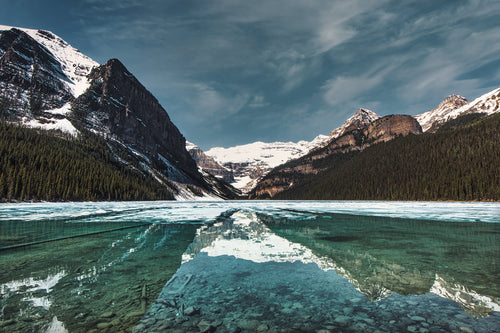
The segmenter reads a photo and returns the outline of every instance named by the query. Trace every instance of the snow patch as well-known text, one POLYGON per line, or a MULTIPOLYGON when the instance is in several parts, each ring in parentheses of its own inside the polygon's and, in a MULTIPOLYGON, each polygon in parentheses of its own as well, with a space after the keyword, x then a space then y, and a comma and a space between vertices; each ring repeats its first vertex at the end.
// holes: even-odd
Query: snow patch
POLYGON ((54 316, 51 322, 48 327, 45 331, 45 333, 67 333, 68 331, 62 322, 58 320, 56 316, 54 316))
POLYGON ((68 119, 49 119, 51 120, 45 119, 41 120, 37 119, 32 119, 28 120, 25 118, 22 123, 22 124, 31 128, 36 128, 44 130, 59 130, 65 133, 67 133, 74 137, 78 136, 79 132, 68 119))

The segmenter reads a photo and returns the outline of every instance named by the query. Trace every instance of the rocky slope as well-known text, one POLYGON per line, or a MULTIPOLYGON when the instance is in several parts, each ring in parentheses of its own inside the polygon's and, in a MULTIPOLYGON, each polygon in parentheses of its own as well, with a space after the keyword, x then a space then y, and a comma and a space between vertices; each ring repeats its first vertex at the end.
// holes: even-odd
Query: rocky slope
POLYGON ((308 154, 298 159, 277 167, 259 182, 255 188, 249 193, 249 198, 265 198, 272 197, 294 185, 292 179, 296 178, 296 174, 316 174, 326 169, 318 162, 332 155, 348 153, 354 151, 361 151, 377 143, 390 141, 396 137, 422 133, 421 125, 412 117, 404 115, 392 115, 377 119, 363 127, 355 127, 329 142, 326 146, 312 151, 308 154))
POLYGON ((71 101, 85 90, 89 84, 87 76, 94 67, 99 66, 96 62, 82 54, 64 41, 50 32, 40 30, 24 29, 0 26, 0 118, 23 123, 29 126, 47 129, 58 129, 76 136, 77 132, 74 127, 64 116, 67 112, 71 101))
POLYGON ((346 133, 356 129, 361 129, 367 126, 367 125, 380 118, 381 117, 372 111, 363 108, 359 108, 354 114, 354 115, 347 119, 343 125, 331 131, 330 136, 330 140, 336 139, 346 133))
POLYGON ((171 121, 167 113, 152 94, 130 73, 120 61, 113 59, 100 66, 52 33, 45 31, 0 26, 0 117, 5 120, 38 128, 61 130, 77 138, 82 131, 93 133, 105 138, 109 149, 117 160, 164 185, 178 199, 195 199, 201 197, 233 197, 229 187, 215 186, 216 180, 199 172, 195 162, 185 148, 185 138, 171 121))
MULTIPOLYGON (((311 141, 300 141, 296 143, 290 142, 274 142, 270 143, 256 142, 250 144, 226 148, 217 147, 208 150, 205 154, 210 156, 226 169, 231 171, 234 176, 234 180, 232 184, 246 193, 252 190, 265 175, 274 168, 291 160, 298 159, 313 150, 321 148, 333 140, 352 130, 363 128, 372 122, 380 118, 376 113, 366 109, 360 108, 355 114, 345 121, 343 125, 331 131, 330 136, 319 135, 311 141)), ((215 169, 213 174, 219 176, 219 169, 215 169)), ((199 166, 205 169, 203 164, 198 163, 199 166)))
POLYGON ((192 143, 187 141, 186 144, 186 148, 189 153, 196 163, 203 171, 221 179, 228 183, 234 182, 234 178, 233 171, 222 166, 214 160, 214 158, 205 154, 199 147, 192 143))
MULTIPOLYGON (((200 183, 202 178, 198 171, 195 163, 185 148, 185 139, 177 128, 170 120, 167 113, 152 94, 116 59, 112 59, 105 64, 94 69, 89 75, 90 87, 71 103, 71 121, 77 128, 89 130, 107 138, 111 141, 118 142, 149 167, 154 169, 174 181, 184 183, 200 183)), ((161 177, 155 172, 151 172, 154 176, 161 177)))
POLYGON ((500 88, 498 88, 481 96, 470 102, 469 102, 463 97, 456 95, 451 95, 447 97, 434 109, 418 115, 415 117, 421 125, 424 132, 434 132, 446 123, 461 116, 469 114, 476 114, 480 113, 486 115, 490 115, 497 112, 500 112, 500 88))

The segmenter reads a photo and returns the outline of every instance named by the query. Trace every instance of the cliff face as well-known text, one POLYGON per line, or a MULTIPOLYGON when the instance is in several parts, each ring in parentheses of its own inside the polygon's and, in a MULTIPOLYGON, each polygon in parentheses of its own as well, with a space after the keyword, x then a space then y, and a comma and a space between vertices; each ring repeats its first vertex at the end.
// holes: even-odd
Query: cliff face
POLYGON ((265 177, 262 180, 249 195, 250 198, 261 198, 272 197, 278 193, 293 186, 292 175, 299 173, 302 174, 317 174, 325 169, 314 165, 320 160, 333 155, 346 153, 354 151, 361 151, 377 143, 389 141, 399 136, 405 136, 411 134, 419 134, 423 132, 418 122, 413 117, 404 115, 390 115, 376 120, 364 126, 364 128, 356 128, 331 141, 328 145, 320 149, 311 151, 310 153, 299 159, 283 165, 276 168, 265 177))
POLYGON ((138 152, 160 168, 165 175, 170 179, 181 182, 190 182, 169 169, 172 167, 181 170, 196 181, 203 182, 197 170, 196 164, 185 148, 185 139, 178 129, 170 120, 166 112, 156 99, 123 65, 120 61, 113 59, 95 69, 89 74, 90 88, 72 103, 73 117, 73 123, 79 128, 84 128, 104 136, 109 139, 118 141, 127 147, 132 153, 138 152))
POLYGON ((363 128, 351 130, 332 141, 322 149, 310 153, 303 158, 310 161, 320 159, 333 154, 340 153, 346 153, 352 151, 360 151, 376 143, 389 141, 399 136, 405 136, 409 134, 421 134, 422 130, 418 122, 413 117, 405 115, 390 115, 376 120, 368 124, 363 128))
POLYGON ((74 137, 89 138, 94 134, 105 138, 99 143, 106 145, 116 162, 148 179, 153 179, 179 199, 195 200, 201 196, 232 198, 240 195, 232 187, 198 170, 196 163, 186 149, 185 139, 158 101, 125 67, 120 61, 113 59, 101 66, 57 36, 48 31, 0 26, 0 120, 7 120, 24 126, 46 130, 56 130, 55 135, 61 135, 61 131, 74 137))
POLYGON ((207 155, 197 146, 189 142, 185 145, 187 150, 198 166, 200 168, 207 173, 208 173, 223 180, 228 183, 234 182, 234 178, 233 171, 226 168, 222 166, 214 160, 214 158, 207 155))
POLYGON ((360 108, 355 113, 352 117, 348 118, 345 122, 341 127, 337 128, 330 133, 330 140, 336 139, 344 134, 354 130, 358 130, 364 128, 381 117, 372 111, 366 109, 360 108))
POLYGON ((68 86, 64 84, 64 80, 70 80, 65 74, 60 64, 49 51, 26 33, 17 29, 0 31, 0 108, 1 118, 15 120, 25 116, 31 118, 41 115, 44 110, 57 108, 72 100, 73 96, 68 86))

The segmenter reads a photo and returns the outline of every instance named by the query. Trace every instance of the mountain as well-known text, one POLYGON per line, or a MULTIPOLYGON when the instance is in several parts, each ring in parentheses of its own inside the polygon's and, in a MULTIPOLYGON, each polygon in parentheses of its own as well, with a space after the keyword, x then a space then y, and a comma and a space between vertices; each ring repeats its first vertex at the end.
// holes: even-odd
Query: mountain
POLYGON ((374 121, 381 117, 372 111, 366 109, 360 108, 354 114, 354 115, 347 119, 343 125, 330 132, 330 140, 335 139, 350 131, 357 129, 361 129, 365 127, 374 121))
MULTIPOLYGON (((470 152, 470 148, 462 146, 465 141, 458 139, 455 132, 473 125, 487 128, 473 132, 479 136, 488 135, 488 119, 481 125, 474 125, 482 119, 499 112, 500 88, 483 95, 471 102, 458 95, 449 95, 435 109, 413 117, 398 114, 381 118, 370 110, 360 109, 340 127, 331 132, 328 144, 305 155, 298 159, 290 161, 273 169, 265 176, 259 182, 249 194, 249 198, 308 199, 425 199, 434 200, 444 198, 457 200, 484 199, 498 198, 496 192, 491 190, 491 185, 484 185, 484 180, 489 178, 482 172, 471 172, 475 175, 481 174, 481 179, 475 178, 474 182, 486 189, 481 192, 476 192, 476 185, 465 184, 461 172, 447 165, 446 155, 454 155, 446 151, 441 152, 442 160, 436 161, 438 154, 428 158, 426 151, 421 151, 422 156, 414 156, 414 151, 384 151, 385 147, 398 144, 385 145, 379 144, 394 140, 398 142, 415 140, 411 134, 417 135, 424 132, 437 134, 423 144, 430 153, 435 149, 456 149, 470 152), (438 174, 451 170, 451 175, 441 176, 435 181, 434 192, 427 190, 412 195, 408 193, 409 185, 413 180, 405 180, 402 185, 398 179, 389 179, 392 171, 394 178, 399 171, 392 170, 403 160, 409 170, 419 160, 423 163, 422 168, 427 168, 429 173, 438 174), (443 139, 450 135, 455 140, 448 145, 437 141, 432 149, 426 146, 438 138, 443 139), (452 194, 443 190, 442 180, 447 178, 456 191, 452 194), (381 174, 387 173, 386 184, 380 184, 379 177, 368 170, 379 170, 381 174), (343 188, 328 187, 326 179, 335 179, 336 184, 342 184, 343 188), (353 190, 360 180, 354 174, 371 174, 359 183, 360 189, 353 190), (385 188, 390 182, 407 187, 389 190, 385 188), (392 164, 384 165, 385 169, 380 169, 379 164, 391 158, 395 159, 392 164), (365 151, 376 151, 376 146, 379 152, 378 158, 365 151), (435 170, 436 165, 442 165, 446 170, 435 170), (379 188, 372 191, 369 187, 378 184, 379 188), (457 185, 465 189, 460 193, 456 190, 457 185), (370 158, 370 163, 365 162, 370 158), (313 191, 320 189, 317 193, 313 191)), ((479 145, 476 153, 469 157, 468 162, 463 162, 463 167, 467 168, 490 163, 494 158, 479 145), (488 162, 477 162, 481 159, 488 162)), ((479 138, 493 150, 497 150, 498 142, 492 142, 491 135, 486 138, 479 138)), ((452 156, 452 160, 461 162, 462 156, 452 156)), ((418 175, 426 179, 431 179, 418 171, 418 175)), ((421 148, 417 143, 415 151, 421 148)), ((408 177, 409 171, 403 174, 408 177)), ((414 186, 416 192, 419 186, 414 186)), ((489 181, 494 184, 499 182, 489 181)))
MULTIPOLYGON (((249 194, 249 198, 265 198, 274 197, 275 195, 296 185, 296 180, 305 175, 311 174, 315 175, 331 167, 326 162, 331 156, 341 155, 345 155, 352 152, 358 152, 378 143, 386 142, 398 137, 422 133, 421 127, 413 117, 404 115, 391 115, 376 119, 372 122, 351 127, 352 129, 335 138, 323 147, 318 149, 313 150, 301 158, 286 163, 274 169, 260 181, 254 189, 249 194)), ((360 113, 359 109, 356 114, 360 113)))
POLYGON ((319 147, 327 141, 329 137, 324 135, 320 135, 311 141, 300 141, 296 143, 290 142, 275 142, 271 143, 257 142, 228 148, 218 147, 212 148, 204 153, 213 159, 220 165, 233 174, 234 180, 231 184, 245 193, 251 190, 262 177, 273 168, 281 164, 304 155, 312 149, 319 147))
POLYGON ((15 121, 33 127, 48 129, 58 129, 76 135, 77 131, 64 115, 68 112, 69 104, 74 98, 84 92, 89 84, 87 76, 94 67, 99 66, 96 62, 82 54, 58 37, 49 32, 40 30, 24 29, 0 26, 0 82, 1 94, 0 99, 1 119, 15 121))
POLYGON ((186 141, 186 148, 198 166, 203 171, 221 179, 228 183, 234 182, 234 176, 233 171, 226 168, 217 163, 214 158, 205 154, 201 149, 201 148, 190 142, 186 141))
MULTIPOLYGON (((234 176, 234 180, 231 184, 247 193, 252 190, 257 184, 269 171, 278 166, 291 160, 299 158, 313 150, 321 148, 331 141, 347 132, 364 127, 380 117, 375 113, 366 109, 360 108, 355 114, 345 121, 343 125, 332 131, 329 136, 319 135, 311 141, 300 141, 296 143, 290 142, 274 142, 270 143, 256 142, 249 144, 227 148, 217 147, 208 150, 205 154, 211 157, 226 169, 231 171, 234 176)), ((217 168, 212 174, 220 176, 217 168)), ((204 165, 199 163, 197 164, 205 169, 204 165)))
POLYGON ((16 28, 0 26, 0 118, 13 123, 46 130, 58 130, 69 134, 75 138, 94 135, 104 138, 104 142, 97 140, 107 148, 116 161, 149 179, 153 179, 169 191, 176 199, 217 198, 230 198, 235 197, 229 186, 217 184, 217 180, 210 176, 199 172, 195 162, 185 148, 185 139, 158 101, 125 67, 118 59, 112 59, 101 65, 82 54, 60 38, 48 31, 16 28))
MULTIPOLYGON (((389 141, 373 145, 361 151, 333 154, 312 163, 313 168, 320 171, 315 174, 287 173, 283 168, 271 171, 267 177, 256 187, 253 197, 263 198, 272 194, 274 199, 287 200, 291 199, 324 200, 458 200, 462 201, 481 200, 500 200, 500 177, 497 176, 500 162, 500 112, 466 124, 455 129, 445 130, 419 135, 410 135, 397 137, 389 141), (271 193, 273 183, 275 188, 282 186, 280 193, 271 193), (275 180, 282 180, 281 184, 275 180)), ((456 119, 469 116, 464 115, 456 119)))
POLYGON ((489 115, 500 111, 500 87, 479 97, 471 102, 469 102, 464 97, 456 95, 451 95, 447 97, 434 109, 418 115, 415 117, 421 125, 424 132, 434 132, 446 123, 463 115, 472 114, 478 114, 489 115))

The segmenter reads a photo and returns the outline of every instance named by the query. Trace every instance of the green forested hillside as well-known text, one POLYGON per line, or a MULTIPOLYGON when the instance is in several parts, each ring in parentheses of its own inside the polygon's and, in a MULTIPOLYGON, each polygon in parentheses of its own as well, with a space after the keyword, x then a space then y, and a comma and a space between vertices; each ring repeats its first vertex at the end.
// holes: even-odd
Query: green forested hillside
POLYGON ((78 139, 59 137, 47 132, 15 126, 0 121, 0 200, 47 200, 51 201, 62 200, 66 201, 91 200, 137 200, 174 199, 166 187, 162 186, 150 177, 146 177, 116 161, 110 153, 104 140, 90 133, 84 134, 78 139))
POLYGON ((327 166, 328 169, 315 175, 295 174, 292 187, 276 195, 273 199, 339 199, 410 200, 500 200, 500 113, 471 124, 459 127, 453 130, 442 130, 433 134, 411 135, 373 146, 359 153, 351 153, 347 155, 333 155, 316 162, 318 169, 327 166))

